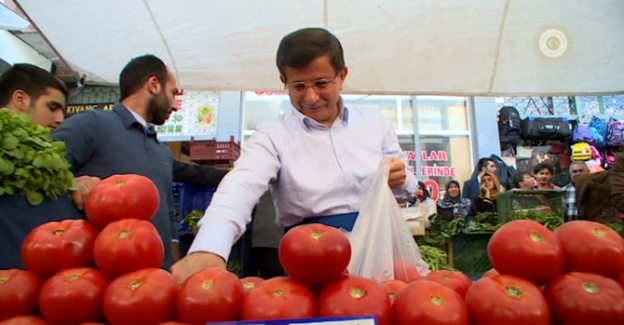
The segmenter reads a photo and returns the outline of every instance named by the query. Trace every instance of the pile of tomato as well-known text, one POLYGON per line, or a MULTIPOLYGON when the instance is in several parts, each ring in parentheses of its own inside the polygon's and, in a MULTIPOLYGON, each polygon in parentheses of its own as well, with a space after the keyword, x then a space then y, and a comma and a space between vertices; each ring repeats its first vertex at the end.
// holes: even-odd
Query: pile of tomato
POLYGON ((89 220, 68 220, 41 225, 32 231, 24 242, 21 251, 26 270, 0 270, 0 325, 49 324, 53 325, 108 324, 114 325, 201 324, 217 322, 374 315, 380 325, 413 325, 417 324, 446 325, 566 325, 624 325, 624 239, 605 225, 586 221, 569 222, 552 232, 538 223, 527 220, 512 221, 500 228, 492 237, 488 245, 488 254, 494 268, 475 283, 459 271, 433 271, 423 278, 418 270, 397 260, 394 266, 395 280, 380 283, 347 273, 352 251, 348 238, 338 229, 318 224, 303 225, 294 228, 284 235, 279 248, 280 261, 289 276, 265 280, 255 277, 241 279, 224 269, 206 269, 195 274, 179 285, 170 273, 159 268, 164 258, 163 244, 150 220, 158 207, 158 192, 148 179, 133 175, 108 178, 97 186, 87 198, 85 209, 89 220))

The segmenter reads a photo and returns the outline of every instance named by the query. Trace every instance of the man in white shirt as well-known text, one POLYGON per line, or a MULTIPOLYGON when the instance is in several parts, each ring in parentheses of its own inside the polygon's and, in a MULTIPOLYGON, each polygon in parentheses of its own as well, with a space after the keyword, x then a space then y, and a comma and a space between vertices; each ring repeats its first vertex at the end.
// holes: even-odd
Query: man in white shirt
POLYGON ((344 61, 342 46, 335 36, 322 28, 307 28, 293 32, 283 38, 278 48, 276 61, 281 80, 288 92, 293 109, 284 113, 282 117, 259 127, 244 148, 232 171, 223 179, 200 223, 200 228, 187 256, 171 267, 174 276, 180 283, 196 272, 209 267, 224 267, 232 245, 244 232, 254 206, 269 187, 275 201, 280 225, 287 228, 304 223, 318 222, 351 231, 358 214, 360 189, 363 181, 376 172, 382 159, 390 161, 389 186, 394 189, 405 189, 414 195, 417 185, 415 177, 407 171, 392 123, 380 111, 344 107, 341 94, 348 71, 344 61))

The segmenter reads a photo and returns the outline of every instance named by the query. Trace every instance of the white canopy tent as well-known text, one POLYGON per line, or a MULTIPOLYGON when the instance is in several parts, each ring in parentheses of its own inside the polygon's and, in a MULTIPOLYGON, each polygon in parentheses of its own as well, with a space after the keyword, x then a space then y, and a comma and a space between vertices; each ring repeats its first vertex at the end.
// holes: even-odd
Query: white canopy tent
POLYGON ((624 0, 397 0, 391 1, 357 0, 246 0, 211 1, 201 0, 119 0, 97 1, 71 0, 17 0, 18 4, 69 65, 90 82, 117 83, 119 70, 133 57, 147 53, 158 55, 173 69, 182 88, 212 90, 282 90, 274 60, 277 46, 283 36, 299 28, 315 26, 328 28, 341 40, 350 72, 345 87, 346 93, 488 95, 568 95, 624 93, 624 0))

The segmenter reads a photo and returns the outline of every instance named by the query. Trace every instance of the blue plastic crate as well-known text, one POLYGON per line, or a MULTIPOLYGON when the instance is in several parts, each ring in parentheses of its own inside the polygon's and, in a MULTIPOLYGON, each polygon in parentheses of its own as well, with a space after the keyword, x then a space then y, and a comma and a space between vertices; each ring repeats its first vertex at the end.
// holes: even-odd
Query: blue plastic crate
POLYGON ((182 183, 173 183, 172 187, 173 197, 173 207, 175 211, 180 212, 181 198, 181 193, 183 185, 182 183))
POLYGON ((199 210, 204 211, 210 203, 213 195, 217 188, 209 188, 201 187, 189 184, 182 184, 181 186, 179 198, 179 210, 180 215, 179 226, 179 230, 180 234, 189 234, 193 232, 183 223, 186 214, 194 210, 199 210))

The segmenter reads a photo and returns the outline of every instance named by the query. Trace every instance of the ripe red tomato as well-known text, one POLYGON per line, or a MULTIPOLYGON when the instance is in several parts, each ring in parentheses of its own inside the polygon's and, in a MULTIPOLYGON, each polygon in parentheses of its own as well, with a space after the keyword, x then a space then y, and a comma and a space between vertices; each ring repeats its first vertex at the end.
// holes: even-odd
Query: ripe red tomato
POLYGON ((15 316, 24 315, 33 315, 37 309, 37 300, 42 286, 44 282, 42 278, 36 274, 30 271, 15 269, 8 269, 4 270, 0 270, 0 320, 7 319, 15 316))
POLYGON ((103 180, 94 188, 88 193, 85 203, 85 211, 88 218, 97 228, 102 229, 111 222, 123 219, 131 218, 150 221, 157 211, 159 206, 160 200, 158 189, 150 179, 141 175, 126 174, 122 175, 113 175, 103 180))
POLYGON ((562 245, 564 253, 566 271, 570 272, 574 271, 592 273, 603 275, 611 278, 615 278, 624 271, 624 239, 616 232, 607 226, 600 223, 583 220, 578 220, 565 223, 556 230, 555 234, 562 245))
POLYGON ((244 295, 244 291, 241 283, 237 276, 227 270, 219 268, 208 268, 196 273, 188 278, 181 287, 177 300, 178 312, 181 320, 192 325, 201 325, 212 322, 237 321, 240 317, 240 311, 244 295))
POLYGON ((624 288, 624 271, 617 279, 618 283, 624 288))
POLYGON ((342 275, 336 280, 325 286, 322 290, 319 297, 319 314, 321 317, 342 316, 353 316, 374 315, 377 319, 379 325, 392 325, 392 309, 390 299, 388 294, 384 287, 370 279, 351 275, 342 275))
POLYGON ((91 268, 75 268, 61 271, 48 279, 43 286, 39 298, 39 305, 41 313, 44 319, 51 324, 56 325, 77 325, 86 322, 95 322, 103 319, 102 304, 104 293, 109 283, 109 279, 101 272, 91 268))
POLYGON ((408 286, 409 285, 405 282, 400 280, 391 280, 383 282, 381 284, 387 292, 391 301, 392 305, 397 296, 402 289, 408 286))
POLYGON ((180 322, 172 321, 167 321, 169 322, 164 322, 157 325, 188 325, 190 324, 180 322))
POLYGON ((106 325, 108 324, 100 323, 92 322, 89 322, 80 324, 81 325, 106 325))
POLYGON ((404 289, 398 295, 393 306, 393 320, 395 325, 433 324, 440 325, 469 325, 467 308, 464 302, 458 293, 452 289, 438 283, 426 280, 412 282, 404 289))
POLYGON ((395 259, 393 267, 394 269, 394 279, 399 280, 409 283, 420 280, 424 278, 417 267, 410 264, 401 259, 395 259))
POLYGON ((482 276, 483 277, 491 277, 501 274, 494 268, 491 269, 485 272, 482 276))
POLYGON ((65 269, 81 267, 89 267, 94 266, 93 253, 94 242, 99 232, 86 220, 64 220, 59 222, 50 222, 40 225, 32 230, 25 239, 21 248, 21 254, 22 260, 27 269, 32 271, 44 278, 48 278, 60 271, 65 269))
POLYGON ((533 220, 514 220, 505 224, 493 234, 487 246, 488 256, 494 268, 501 274, 510 274, 530 281, 539 286, 546 284, 562 272, 564 265, 564 259, 563 250, 556 236, 546 227, 533 220))
POLYGON ((241 311, 241 320, 266 320, 307 318, 316 317, 317 313, 317 305, 315 297, 311 290, 304 285, 292 279, 283 277, 275 277, 259 283, 256 289, 250 291, 244 296, 241 311))
POLYGON ((17 316, 1 321, 0 320, 0 325, 49 325, 49 324, 40 318, 33 316, 21 315, 23 316, 17 316))
POLYGON ((426 278, 427 280, 441 284, 456 291, 464 300, 466 293, 472 284, 472 279, 462 272, 456 271, 438 270, 430 273, 426 278))
POLYGON ((308 224, 295 227, 288 231, 281 240, 279 247, 279 259, 286 272, 294 279, 311 286, 323 285, 339 277, 348 266, 351 256, 351 247, 347 236, 338 229, 320 224, 308 224))
POLYGON ((546 286, 544 294, 549 303, 553 317, 559 324, 568 323, 580 325, 605 324, 623 324, 624 318, 624 289, 615 281, 609 278, 595 274, 576 272, 572 272, 559 276, 546 286))
POLYGON ((99 269, 112 279, 120 275, 147 268, 156 268, 160 267, 164 259, 164 245, 156 229, 149 221, 133 219, 125 219, 113 222, 104 228, 95 240, 94 251, 95 261, 99 269))
POLYGON ((264 279, 260 277, 254 276, 251 276, 240 279, 241 283, 245 293, 254 288, 260 283, 264 281, 264 279))
POLYGON ((498 325, 502 324, 509 325, 550 325, 550 315, 547 303, 539 288, 531 282, 511 275, 498 275, 491 277, 483 278, 472 284, 466 295, 465 300, 472 323, 482 325, 498 325))
POLYGON ((103 311, 108 321, 113 325, 124 325, 128 324, 139 325, 152 325, 176 319, 176 312, 178 289, 177 283, 171 274, 161 269, 152 268, 137 271, 123 275, 112 281, 105 292, 103 302, 103 311))

